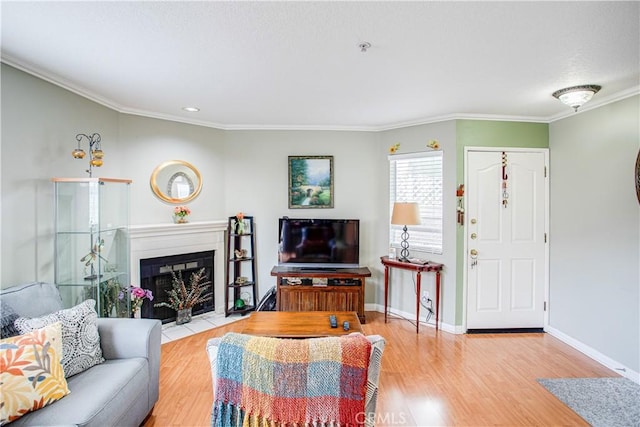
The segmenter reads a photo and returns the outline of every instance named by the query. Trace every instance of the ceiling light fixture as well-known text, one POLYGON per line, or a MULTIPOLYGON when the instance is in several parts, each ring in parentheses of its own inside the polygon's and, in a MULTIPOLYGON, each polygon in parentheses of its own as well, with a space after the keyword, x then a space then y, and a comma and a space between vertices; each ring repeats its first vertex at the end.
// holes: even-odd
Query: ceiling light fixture
POLYGON ((558 90, 551 95, 565 104, 573 108, 576 113, 578 108, 590 100, 596 92, 597 93, 601 88, 601 86, 595 85, 579 85, 558 90))
POLYGON ((200 109, 196 107, 184 107, 182 108, 184 111, 191 112, 196 112, 200 111, 200 109))
POLYGON ((358 48, 359 46, 361 52, 365 53, 371 46, 372 45, 368 42, 363 42, 358 45, 358 48))

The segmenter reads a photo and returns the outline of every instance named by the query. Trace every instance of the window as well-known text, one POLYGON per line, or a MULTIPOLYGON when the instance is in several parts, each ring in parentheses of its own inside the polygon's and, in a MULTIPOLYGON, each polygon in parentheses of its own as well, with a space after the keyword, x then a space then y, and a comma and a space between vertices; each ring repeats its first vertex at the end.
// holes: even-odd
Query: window
MULTIPOLYGON (((390 186, 389 213, 391 213, 395 201, 404 202, 418 202, 420 211, 421 225, 408 227, 409 231, 409 249, 418 250, 431 253, 442 254, 443 238, 443 192, 442 151, 429 152, 390 156, 390 186)), ((403 225, 390 225, 390 244, 395 247, 400 247, 402 229, 403 225)))

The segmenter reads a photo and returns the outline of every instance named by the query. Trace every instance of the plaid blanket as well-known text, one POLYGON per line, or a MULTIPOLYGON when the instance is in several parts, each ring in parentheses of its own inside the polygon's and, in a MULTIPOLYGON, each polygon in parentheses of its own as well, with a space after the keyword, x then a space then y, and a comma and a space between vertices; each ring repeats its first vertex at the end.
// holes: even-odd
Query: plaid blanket
POLYGON ((216 392, 212 418, 212 426, 295 426, 321 424, 332 424, 342 426, 355 426, 364 424, 364 405, 371 344, 363 334, 355 334, 339 337, 316 338, 297 340, 260 337, 228 332, 222 339, 218 348, 216 392))

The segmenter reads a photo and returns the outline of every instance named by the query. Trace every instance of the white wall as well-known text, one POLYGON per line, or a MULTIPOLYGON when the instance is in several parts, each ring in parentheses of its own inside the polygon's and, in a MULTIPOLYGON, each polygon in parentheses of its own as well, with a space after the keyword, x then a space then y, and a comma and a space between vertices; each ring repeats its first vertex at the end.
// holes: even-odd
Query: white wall
MULTIPOLYGON (((118 113, 6 65, 2 63, 1 70, 2 85, 1 90, 2 116, 1 145, 2 153, 1 166, 2 230, 1 255, 3 266, 1 280, 1 286, 36 280, 53 281, 53 186, 49 179, 53 177, 88 177, 84 171, 88 168, 88 159, 78 160, 72 158, 71 153, 76 146, 75 136, 79 133, 100 133, 105 154, 105 167, 95 169, 95 176, 117 177, 121 176, 118 135, 118 113)), ((84 141, 83 149, 88 152, 88 144, 84 141)))
MULTIPOLYGON (((306 218, 355 218, 360 220, 360 263, 370 267, 378 262, 380 253, 377 229, 384 226, 387 214, 385 210, 380 211, 379 204, 382 190, 375 184, 378 176, 384 174, 377 166, 376 134, 364 132, 314 131, 227 131, 225 137, 226 154, 225 159, 225 216, 233 216, 238 210, 255 217, 257 232, 259 289, 262 295, 275 284, 275 278, 270 276, 270 271, 277 261, 278 218, 284 216, 306 218), (334 157, 334 208, 288 209, 288 155, 329 155, 334 157)), ((373 280, 368 280, 365 292, 365 302, 372 302, 377 290, 373 280)))
POLYGON ((132 179, 131 196, 131 225, 167 223, 173 221, 173 205, 167 204, 155 196, 150 189, 150 177, 154 169, 165 160, 183 160, 189 162, 200 171, 203 183, 202 190, 199 196, 187 205, 192 210, 189 221, 219 220, 225 217, 224 201, 226 188, 224 184, 225 166, 224 131, 205 127, 122 114, 119 121, 119 126, 121 145, 123 177, 132 179))
MULTIPOLYGON (((118 113, 2 63, 2 217, 2 287, 33 280, 53 281, 53 187, 49 179, 55 176, 84 177, 88 162, 71 158, 77 132, 100 132, 105 155, 103 168, 94 168, 94 175, 132 179, 131 196, 131 223, 135 225, 172 222, 172 207, 155 198, 150 190, 149 177, 156 166, 166 160, 178 159, 190 162, 201 171, 203 182, 202 194, 188 205, 192 210, 191 221, 223 220, 241 210, 256 217, 260 293, 264 294, 275 282, 269 273, 276 260, 277 218, 284 215, 306 217, 357 218, 361 220, 361 264, 372 265, 386 249, 386 243, 377 243, 375 229, 386 226, 386 211, 379 212, 380 201, 386 201, 386 193, 376 183, 379 176, 386 173, 376 168, 378 134, 367 132, 296 131, 225 131, 209 128, 118 113), (334 209, 287 209, 288 155, 334 155, 334 209), (19 214, 14 214, 12 208, 19 209, 19 214)), ((372 280, 367 282, 366 302, 374 301, 378 285, 372 280)))
MULTIPOLYGON (((381 180, 381 187, 385 190, 381 198, 379 209, 384 216, 381 226, 378 230, 378 241, 382 244, 377 248, 379 256, 388 254, 389 195, 389 167, 388 163, 389 147, 400 142, 398 154, 405 153, 431 151, 426 145, 431 140, 438 140, 443 152, 443 188, 444 194, 443 221, 444 237, 442 254, 434 254, 411 251, 412 256, 428 259, 445 265, 441 278, 441 301, 440 320, 444 323, 443 329, 453 332, 455 328, 456 306, 456 201, 455 193, 456 183, 456 121, 441 122, 392 130, 381 133, 377 159, 381 180)), ((391 269, 390 282, 390 304, 396 312, 415 320, 415 310, 416 298, 414 290, 415 275, 405 271, 391 269)), ((428 290, 435 303, 435 275, 430 273, 422 273, 422 290, 428 290)), ((378 259, 376 263, 370 268, 375 269, 381 283, 377 299, 380 304, 384 303, 383 289, 384 271, 378 259)), ((422 308, 420 316, 421 321, 425 321, 426 311, 422 308)), ((432 323, 436 320, 432 318, 432 323)))
POLYGON ((550 238, 550 326, 557 331, 636 372, 640 372, 640 206, 636 197, 634 183, 634 167, 640 144, 639 96, 636 96, 550 124, 550 180, 551 185, 550 238))

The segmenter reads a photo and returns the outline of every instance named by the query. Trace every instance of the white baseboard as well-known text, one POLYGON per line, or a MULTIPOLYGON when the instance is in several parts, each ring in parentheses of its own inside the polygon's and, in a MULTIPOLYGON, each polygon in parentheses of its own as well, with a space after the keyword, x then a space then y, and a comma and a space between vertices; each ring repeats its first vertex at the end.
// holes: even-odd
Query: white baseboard
POLYGON ((614 360, 581 342, 550 326, 546 326, 544 330, 551 335, 560 340, 589 357, 618 374, 631 380, 640 385, 640 374, 614 360))
MULTIPOLYGON (((465 332, 460 329, 462 328, 442 322, 442 319, 439 319, 439 330, 442 331, 455 334, 460 334, 465 332)), ((389 313, 396 316, 404 318, 410 321, 415 322, 415 312, 408 312, 397 310, 390 308, 389 313)), ((380 313, 384 313, 384 306, 379 304, 365 304, 365 311, 375 311, 380 313)), ((420 325, 423 326, 435 328, 435 316, 431 316, 429 323, 425 323, 424 320, 420 320, 420 325)))

